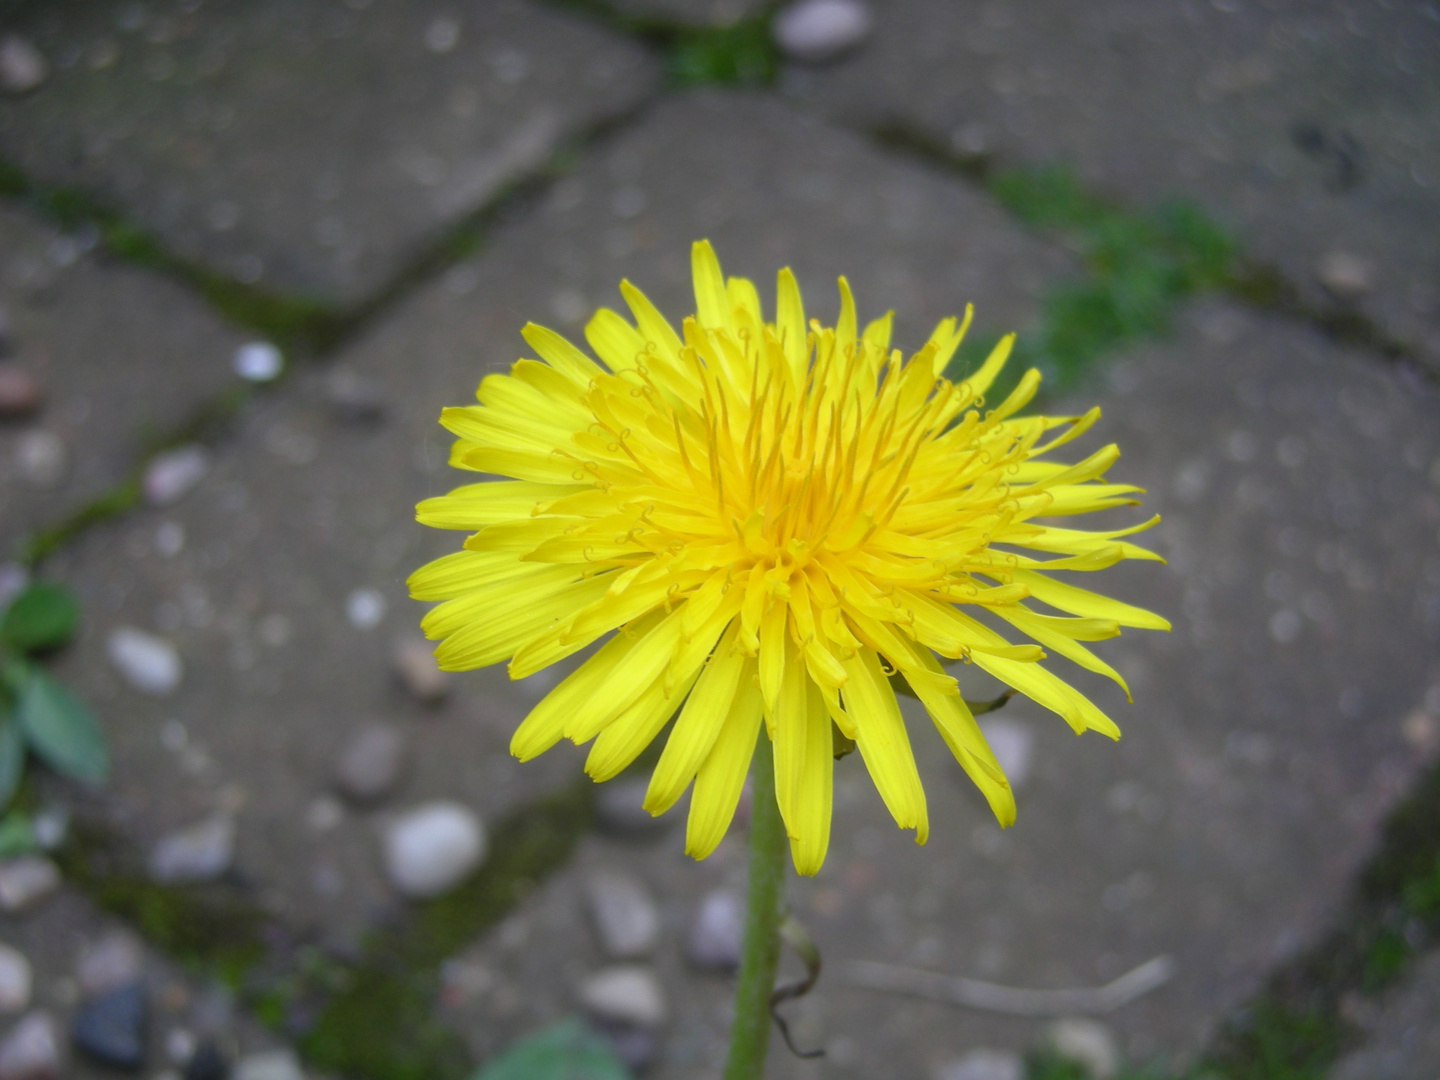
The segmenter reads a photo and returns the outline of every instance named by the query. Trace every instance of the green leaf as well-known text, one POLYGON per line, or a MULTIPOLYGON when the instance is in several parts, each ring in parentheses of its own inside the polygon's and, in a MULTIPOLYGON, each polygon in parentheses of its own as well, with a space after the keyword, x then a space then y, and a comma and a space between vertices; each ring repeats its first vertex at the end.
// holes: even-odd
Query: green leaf
POLYGON ((62 774, 84 782, 99 783, 108 775, 108 755, 98 723, 83 702, 40 670, 34 670, 20 692, 17 713, 20 727, 29 745, 46 764, 62 774))
POLYGON ((17 721, 2 699, 0 699, 0 811, 8 805, 18 786, 23 770, 25 751, 24 740, 17 721))
POLYGON ((33 584, 18 595, 0 619, 0 640, 21 651, 30 652, 54 649, 64 644, 73 636, 78 616, 77 605, 61 586, 42 582, 33 584))
POLYGON ((630 1073, 602 1038, 589 1030, 577 1019, 569 1018, 542 1030, 513 1045, 502 1055, 472 1074, 471 1080, 621 1080, 630 1080, 630 1073))
POLYGON ((34 852, 38 846, 36 841, 32 823, 29 816, 19 811, 14 811, 0 820, 0 859, 6 859, 34 852))

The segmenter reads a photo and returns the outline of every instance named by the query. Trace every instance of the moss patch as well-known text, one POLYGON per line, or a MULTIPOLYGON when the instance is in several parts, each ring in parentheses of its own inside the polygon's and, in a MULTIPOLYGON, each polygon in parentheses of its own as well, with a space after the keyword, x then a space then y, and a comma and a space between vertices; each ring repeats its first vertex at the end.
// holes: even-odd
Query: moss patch
POLYGON ((490 859, 471 879, 443 897, 420 906, 407 927, 374 935, 367 943, 363 960, 347 972, 340 990, 328 996, 300 1046, 312 1067, 361 1080, 450 1080, 464 1075, 470 1063, 460 1040, 433 1019, 439 964, 498 921, 544 877, 567 861, 579 836, 591 826, 593 783, 583 778, 550 798, 530 806, 500 823, 493 834, 490 859))
POLYGON ((245 973, 266 957, 265 929, 269 920, 240 890, 222 883, 184 887, 162 886, 150 881, 122 841, 94 823, 81 820, 72 825, 70 839, 56 857, 67 881, 87 894, 101 908, 132 923, 153 945, 190 968, 211 974, 231 986, 238 986, 245 973))

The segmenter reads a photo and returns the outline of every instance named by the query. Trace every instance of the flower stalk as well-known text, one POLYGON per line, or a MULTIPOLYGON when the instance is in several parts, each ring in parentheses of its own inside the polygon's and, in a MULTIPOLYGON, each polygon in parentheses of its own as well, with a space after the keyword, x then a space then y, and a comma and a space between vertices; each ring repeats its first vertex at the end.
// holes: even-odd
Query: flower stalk
POLYGON ((770 1008, 779 958, 787 835, 776 798, 771 741, 762 729, 751 767, 752 805, 749 834, 751 847, 746 917, 733 1023, 724 1080, 757 1080, 762 1077, 772 1021, 770 1008))

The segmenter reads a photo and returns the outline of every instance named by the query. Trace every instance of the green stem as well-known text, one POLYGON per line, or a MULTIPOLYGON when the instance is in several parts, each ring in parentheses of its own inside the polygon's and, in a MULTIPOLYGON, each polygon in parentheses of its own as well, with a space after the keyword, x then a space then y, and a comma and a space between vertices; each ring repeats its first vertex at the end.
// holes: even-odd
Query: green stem
POLYGON ((772 1021, 770 1007, 780 952, 779 927, 781 916, 787 837, 775 795, 773 753, 770 740, 762 728, 752 763, 752 806, 750 828, 751 850, 747 910, 734 1018, 724 1080, 759 1080, 762 1076, 772 1021))

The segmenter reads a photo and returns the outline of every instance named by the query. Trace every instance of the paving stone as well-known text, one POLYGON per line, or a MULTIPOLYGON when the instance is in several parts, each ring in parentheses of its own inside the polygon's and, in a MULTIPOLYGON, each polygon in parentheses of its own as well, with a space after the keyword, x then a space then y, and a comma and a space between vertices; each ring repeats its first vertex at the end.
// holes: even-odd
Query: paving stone
POLYGON ((1418 959, 1397 985, 1392 987, 1377 999, 1358 1002, 1348 1012, 1366 1033, 1366 1044, 1339 1061, 1328 1075, 1330 1080, 1426 1080, 1440 1074, 1440 951, 1432 951, 1418 959))
MULTIPOLYGON (((146 508, 96 529, 47 563, 46 570, 72 585, 89 616, 56 671, 94 705, 105 724, 115 765, 104 812, 143 851, 166 833, 222 809, 236 820, 236 872, 262 890, 280 916, 314 927, 329 941, 353 940, 395 901, 377 857, 374 822, 364 814, 323 814, 320 828, 306 828, 307 813, 330 786, 341 717, 415 724, 407 797, 460 801, 494 823, 515 806, 580 776, 581 753, 563 747, 521 767, 507 753, 512 730, 558 676, 548 672, 511 684, 502 666, 457 676, 448 698, 432 706, 412 698, 391 671, 394 640, 415 633, 422 608, 406 598, 403 580, 414 567, 457 546, 460 537, 415 525, 413 504, 464 482, 443 466, 448 440, 435 421, 441 406, 469 399, 479 378, 523 355, 519 327, 530 317, 581 339, 576 321, 601 304, 618 304, 617 282, 628 274, 676 318, 693 305, 687 282, 690 241, 709 233, 732 272, 764 276, 767 295, 779 266, 794 264, 813 311, 834 318, 836 273, 847 272, 867 317, 900 307, 899 340, 916 347, 938 319, 974 300, 986 326, 1025 325, 1045 277, 1071 265, 1069 255, 1024 233, 969 188, 911 164, 892 162, 859 139, 759 97, 702 93, 662 105, 559 183, 532 216, 497 227, 481 255, 443 275, 376 323, 374 330, 337 360, 379 385, 388 406, 384 422, 356 426, 332 415, 324 370, 303 370, 241 418, 234 442, 217 450, 207 479, 173 508, 146 508), (154 700, 123 685, 102 658, 105 638, 119 624, 164 634, 179 650, 186 678, 171 696, 154 700), (364 588, 383 600, 377 622, 363 630, 347 620, 347 597, 364 588), (617 217, 612 207, 621 191, 641 191, 645 208, 635 217, 617 217)), ((678 836, 670 814, 660 831, 678 836)))
POLYGON ((1179 194, 1197 200, 1234 231, 1250 254, 1280 267, 1307 299, 1327 309, 1360 310, 1440 364, 1440 67, 1428 61, 1440 50, 1440 22, 1429 5, 1270 4, 1246 0, 1154 4, 1145 0, 1109 0, 1090 4, 895 0, 879 9, 874 39, 850 60, 820 72, 797 71, 782 81, 790 91, 847 124, 907 127, 963 155, 1003 163, 1067 161, 1092 185, 1143 206, 1179 194), (1338 256, 1374 267, 1368 295, 1333 296, 1323 287, 1323 267, 1338 256))
POLYGON ((336 4, 324 0, 218 4, 175 11, 103 6, 61 13, 41 6, 16 18, 37 46, 56 60, 47 84, 23 98, 0 100, 0 154, 40 184, 76 187, 156 236, 182 257, 239 280, 348 306, 375 293, 461 220, 542 166, 563 140, 636 107, 655 87, 659 66, 643 48, 584 17, 539 3, 472 0, 434 8, 403 4, 336 4))
POLYGON ((61 235, 9 204, 0 202, 0 307, 9 314, 11 343, 6 364, 27 374, 44 388, 46 398, 30 416, 0 424, 0 553, 9 553, 25 534, 70 512, 123 478, 145 448, 144 439, 174 427, 233 381, 227 361, 240 338, 191 294, 174 283, 86 252, 86 238, 61 235), (69 461, 55 485, 38 487, 23 480, 19 466, 27 441, 42 433, 59 441, 69 461))

